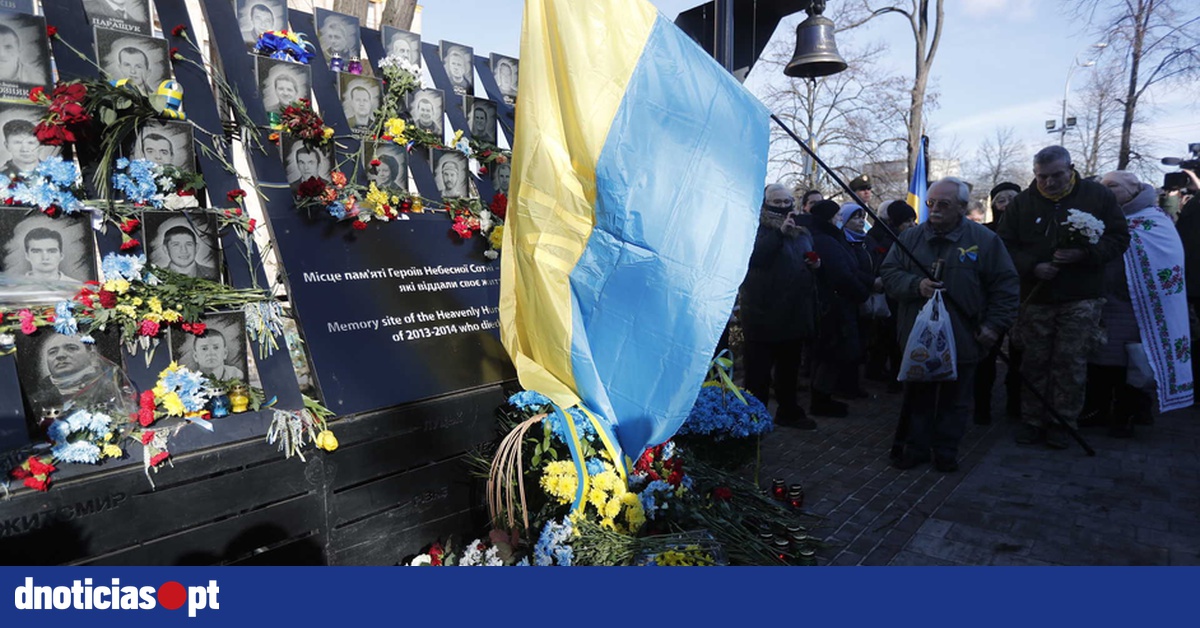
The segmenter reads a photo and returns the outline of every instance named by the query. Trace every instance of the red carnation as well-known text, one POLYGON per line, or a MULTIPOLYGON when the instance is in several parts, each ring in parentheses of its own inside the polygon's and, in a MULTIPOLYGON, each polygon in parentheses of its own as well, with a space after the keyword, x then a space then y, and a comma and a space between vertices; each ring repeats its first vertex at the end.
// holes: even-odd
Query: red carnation
POLYGON ((247 231, 252 234, 256 227, 256 219, 252 218, 247 222, 247 231))
POLYGON ((143 408, 137 412, 136 418, 139 424, 144 427, 148 426, 154 423, 155 419, 153 408, 149 409, 143 408))
POLYGON ((135 238, 131 238, 122 242, 120 246, 120 251, 128 251, 138 247, 140 244, 139 240, 135 238))
POLYGON ((206 330, 206 324, 202 322, 186 323, 186 322, 181 325, 183 330, 198 336, 204 334, 206 330))
POLYGON ((114 292, 102 289, 98 294, 101 308, 110 309, 115 308, 117 304, 117 296, 114 292))
POLYGON ((173 46, 169 51, 169 57, 172 59, 181 59, 182 57, 178 48, 173 46))
POLYGON ((487 175, 488 173, 488 169, 486 165, 484 165, 480 167, 479 172, 480 175, 487 175))
POLYGON ((502 220, 506 217, 508 198, 503 192, 497 192, 494 197, 489 207, 492 214, 502 220))
POLYGON ((44 87, 38 86, 30 90, 29 94, 29 98, 32 102, 37 103, 41 102, 42 100, 46 98, 45 91, 44 87))
POLYGON ((25 469, 21 467, 18 467, 11 470, 10 473, 11 478, 14 479, 22 480, 26 478, 31 477, 31 474, 25 469))
POLYGON ((813 264, 820 262, 820 257, 815 251, 811 251, 804 254, 806 261, 813 264))
POLYGON ((126 218, 122 223, 120 227, 121 231, 127 234, 137 229, 140 224, 139 220, 132 218, 126 218))
POLYGON ((150 460, 151 466, 157 466, 168 458, 170 454, 166 451, 164 451, 154 455, 150 460))
POLYGON ((141 435, 141 443, 144 445, 148 445, 153 439, 155 435, 155 431, 144 431, 141 435))
POLYGON ((24 485, 29 488, 44 492, 49 490, 49 479, 41 480, 35 477, 29 477, 24 480, 24 485))
POLYGON ((160 327, 159 323, 151 320, 143 320, 140 325, 138 331, 139 335, 150 337, 155 336, 159 333, 160 327))
POLYGON ((53 38, 57 36, 58 31, 57 27, 53 25, 47 25, 46 30, 48 38, 53 38))
POLYGON ((360 220, 356 220, 352 223, 352 227, 356 230, 365 230, 367 227, 367 223, 360 220))
POLYGON ((178 37, 184 34, 187 28, 182 24, 178 24, 173 28, 171 32, 173 36, 178 37))
POLYGON ((732 490, 730 488, 723 486, 714 488, 712 495, 715 500, 720 501, 727 502, 732 500, 733 494, 732 490))
POLYGON ((382 162, 378 159, 372 159, 369 165, 373 167, 378 167, 382 162))
POLYGON ((32 456, 28 458, 27 463, 30 473, 36 476, 38 475, 47 476, 58 469, 52 464, 43 463, 41 460, 36 457, 32 456))
POLYGON ((324 194, 326 187, 326 183, 322 180, 316 177, 312 177, 300 183, 297 189, 298 196, 302 198, 319 198, 324 194))
POLYGON ((231 202, 236 202, 247 195, 246 194, 245 190, 238 188, 240 189, 234 189, 227 192, 227 200, 231 202))

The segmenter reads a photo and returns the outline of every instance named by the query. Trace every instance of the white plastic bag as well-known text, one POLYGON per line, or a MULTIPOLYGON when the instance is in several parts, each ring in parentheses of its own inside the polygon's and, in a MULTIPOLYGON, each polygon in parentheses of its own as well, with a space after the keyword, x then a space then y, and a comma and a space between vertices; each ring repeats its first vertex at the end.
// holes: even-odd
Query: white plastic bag
POLYGON ((943 302, 942 291, 937 289, 932 298, 928 300, 916 317, 906 345, 898 377, 898 381, 917 382, 929 382, 952 381, 957 380, 956 350, 951 320, 943 302))

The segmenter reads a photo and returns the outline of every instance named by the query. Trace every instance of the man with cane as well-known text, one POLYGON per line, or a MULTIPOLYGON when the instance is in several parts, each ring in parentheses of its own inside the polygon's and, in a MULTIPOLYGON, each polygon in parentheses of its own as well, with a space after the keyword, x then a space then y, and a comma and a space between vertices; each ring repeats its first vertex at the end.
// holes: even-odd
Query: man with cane
POLYGON ((957 379, 943 382, 906 382, 905 403, 911 413, 903 437, 904 452, 893 463, 896 468, 909 469, 932 460, 937 471, 950 472, 958 469, 958 449, 972 405, 975 366, 1016 319, 1019 303, 1020 282, 1012 261, 1000 239, 986 227, 964 219, 969 200, 969 187, 961 180, 946 177, 928 189, 929 220, 901 234, 899 241, 911 256, 894 247, 879 269, 887 292, 900 305, 897 320, 900 346, 906 346, 919 310, 936 291, 943 288, 955 304, 949 310, 956 350, 957 379), (940 281, 930 279, 923 269, 941 268, 940 281))

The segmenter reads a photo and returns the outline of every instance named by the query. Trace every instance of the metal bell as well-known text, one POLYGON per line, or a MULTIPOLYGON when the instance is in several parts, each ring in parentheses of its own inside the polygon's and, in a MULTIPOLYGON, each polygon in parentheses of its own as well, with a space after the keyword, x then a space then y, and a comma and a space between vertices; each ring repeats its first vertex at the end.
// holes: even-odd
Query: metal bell
POLYGON ((810 9, 809 17, 797 26, 795 54, 784 70, 785 75, 792 77, 811 78, 832 75, 844 70, 849 66, 838 52, 834 38, 835 27, 832 21, 820 14, 819 10, 814 11, 810 9))

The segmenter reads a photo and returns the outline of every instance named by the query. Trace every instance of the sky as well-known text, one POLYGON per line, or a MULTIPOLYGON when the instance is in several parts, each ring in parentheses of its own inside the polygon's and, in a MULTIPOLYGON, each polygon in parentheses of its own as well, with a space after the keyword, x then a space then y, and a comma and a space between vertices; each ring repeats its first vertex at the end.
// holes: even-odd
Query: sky
MULTIPOLYGON (((1058 139, 1045 133, 1044 121, 1059 118, 1065 80, 1077 54, 1084 61, 1095 39, 1054 0, 946 0, 946 25, 932 72, 940 96, 938 108, 927 116, 938 139, 959 143, 962 157, 972 159, 979 144, 999 127, 1013 127, 1031 152, 1058 139)), ((522 0, 424 0, 422 22, 424 41, 445 39, 473 44, 477 55, 495 52, 519 57, 522 0)), ((1200 118, 1195 91, 1176 90, 1154 94, 1153 103, 1156 107, 1146 128, 1156 156, 1184 156, 1188 142, 1200 142, 1200 118)), ((837 35, 839 42, 887 41, 889 60, 897 70, 910 77, 913 71, 913 41, 907 22, 902 16, 884 15, 861 29, 837 35)), ((679 12, 703 3, 699 0, 656 0, 651 2, 672 21, 679 12)), ((776 31, 775 38, 791 41, 801 15, 785 20, 776 31)), ((1071 93, 1077 95, 1091 68, 1078 68, 1071 79, 1071 93)), ((747 85, 768 79, 753 74, 747 85)), ((830 12, 839 0, 829 0, 830 12)))

